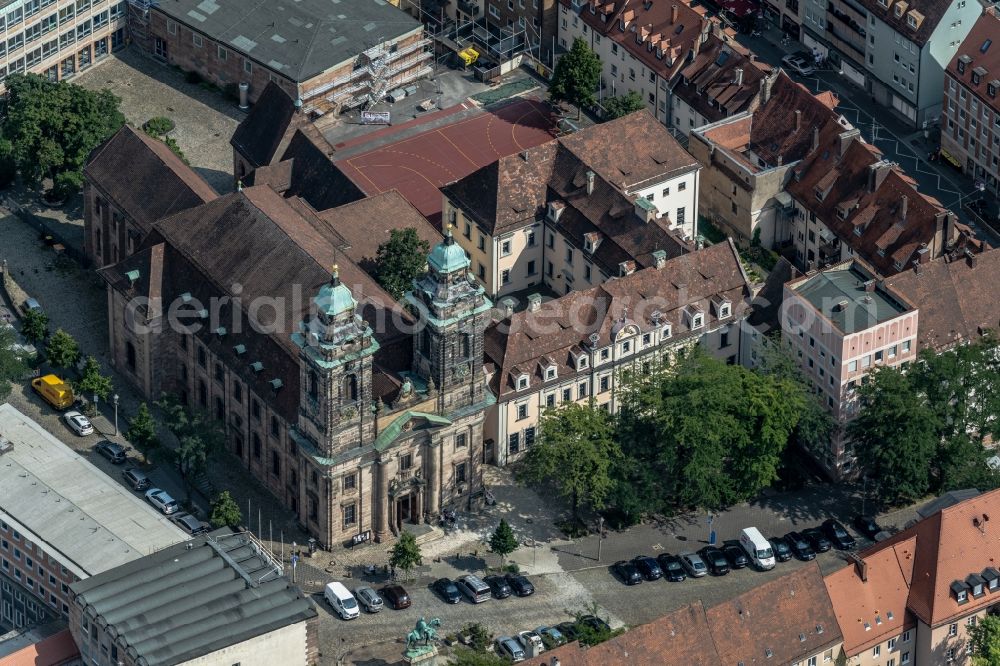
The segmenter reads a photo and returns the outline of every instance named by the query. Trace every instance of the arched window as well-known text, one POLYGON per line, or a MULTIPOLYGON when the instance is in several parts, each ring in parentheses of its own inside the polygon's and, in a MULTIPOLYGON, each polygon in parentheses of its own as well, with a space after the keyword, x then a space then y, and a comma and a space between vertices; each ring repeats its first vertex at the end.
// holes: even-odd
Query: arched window
POLYGON ((309 397, 314 400, 318 400, 318 379, 317 375, 315 371, 310 371, 309 376, 308 385, 309 397))
POLYGON ((126 341, 126 352, 127 368, 134 373, 136 370, 136 351, 135 347, 131 341, 126 341))
POLYGON ((353 402, 357 400, 357 379, 355 375, 349 375, 344 378, 343 396, 345 401, 353 402))

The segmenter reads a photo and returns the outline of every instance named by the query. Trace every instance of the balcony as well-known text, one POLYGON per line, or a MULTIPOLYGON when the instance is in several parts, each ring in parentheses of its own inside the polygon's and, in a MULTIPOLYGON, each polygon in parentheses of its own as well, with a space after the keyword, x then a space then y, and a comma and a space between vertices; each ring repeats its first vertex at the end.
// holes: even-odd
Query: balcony
POLYGON ((473 17, 478 15, 480 11, 480 5, 474 0, 457 0, 457 7, 458 11, 473 17))
MULTIPOLYGON (((863 64, 865 61, 865 53, 864 38, 855 33, 849 28, 841 27, 837 27, 833 21, 828 21, 827 26, 827 30, 831 38, 831 45, 846 54, 853 55, 863 64)), ((831 13, 827 16, 833 16, 831 13)))

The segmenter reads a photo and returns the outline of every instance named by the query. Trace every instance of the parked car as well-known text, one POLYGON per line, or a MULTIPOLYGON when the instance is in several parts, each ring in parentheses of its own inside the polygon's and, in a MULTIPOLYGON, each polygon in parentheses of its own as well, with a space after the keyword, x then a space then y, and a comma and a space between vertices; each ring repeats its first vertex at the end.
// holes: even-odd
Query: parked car
POLYGON ((858 515, 853 518, 852 523, 855 528, 864 536, 873 541, 876 537, 883 529, 876 521, 873 516, 868 516, 858 515))
POLYGON ((832 542, 827 538, 821 529, 817 528, 808 528, 802 531, 802 536, 808 540, 817 553, 821 553, 829 551, 833 546, 832 542))
POLYGON ((534 630, 541 638, 546 649, 550 650, 565 644, 567 641, 566 637, 555 627, 540 626, 534 630))
POLYGON ((627 585, 634 585, 642 582, 642 577, 635 565, 630 561, 622 560, 615 563, 612 568, 615 574, 627 585))
POLYGON ((555 625, 555 628, 564 638, 568 642, 572 642, 578 639, 581 631, 575 622, 563 622, 555 625))
POLYGON ((122 475, 130 487, 138 491, 142 491, 149 487, 150 483, 149 479, 144 472, 136 468, 129 468, 122 471, 122 475))
POLYGON ((731 569, 735 570, 744 568, 749 565, 749 560, 747 554, 741 545, 736 541, 725 541, 721 548, 728 562, 731 569))
POLYGON ((605 621, 599 617, 594 615, 582 615, 577 623, 594 631, 610 631, 611 629, 610 625, 605 621))
POLYGON ((511 596, 512 592, 511 588, 504 578, 498 575, 491 575, 485 577, 483 580, 489 587, 494 597, 498 599, 504 599, 511 596))
POLYGON ((24 312, 35 311, 42 312, 43 310, 40 304, 36 299, 32 297, 28 297, 24 302, 22 308, 24 312))
POLYGON ((523 631, 518 633, 517 637, 524 649, 526 653, 530 652, 530 646, 535 645, 535 654, 539 654, 547 650, 541 637, 537 632, 528 630, 530 631, 523 631))
POLYGON ((656 559, 644 555, 633 558, 632 563, 643 577, 646 581, 652 581, 660 579, 663 573, 656 559))
POLYGON ((145 494, 146 499, 153 505, 166 515, 172 514, 178 511, 179 507, 176 501, 165 491, 158 488, 150 488, 145 494))
POLYGON ((803 561, 815 560, 816 554, 809 542, 798 532, 792 531, 785 535, 784 539, 788 545, 795 557, 803 561))
POLYGON ((796 73, 802 76, 811 76, 816 70, 810 63, 809 59, 799 54, 790 54, 782 58, 782 65, 796 73))
POLYGON ((501 636, 495 640, 495 651, 499 656, 504 657, 516 663, 525 660, 525 653, 519 642, 508 636, 501 636))
POLYGON ((461 594, 458 588, 450 578, 442 578, 437 580, 432 584, 432 588, 437 594, 441 596, 444 601, 451 604, 459 603, 461 600, 461 594))
POLYGON ((63 419, 69 428, 75 432, 79 436, 86 436, 94 433, 94 427, 87 417, 77 411, 68 411, 63 415, 63 419))
POLYGON ((717 576, 722 576, 729 573, 729 565, 726 557, 722 550, 713 546, 706 546, 698 552, 711 574, 717 576))
POLYGON ((790 546, 784 538, 780 537, 772 537, 768 540, 772 547, 775 559, 779 562, 785 562, 791 559, 793 555, 790 546))
POLYGON ((95 446, 95 451, 107 459, 113 464, 123 464, 126 460, 126 452, 125 448, 118 444, 105 440, 103 440, 95 446))
POLYGON ((463 594, 473 603, 481 603, 489 600, 492 595, 492 590, 487 584, 476 576, 469 574, 459 577, 456 581, 456 585, 463 594))
POLYGON ((840 550, 850 550, 856 548, 856 540, 849 534, 844 526, 838 521, 834 519, 828 519, 822 524, 822 528, 826 535, 836 548, 840 550))
POLYGON ((516 596, 523 597, 532 595, 535 591, 533 584, 525 576, 518 574, 507 574, 505 578, 512 591, 516 596))
POLYGON ((408 594, 402 586, 398 585, 390 585, 380 589, 379 594, 384 601, 390 605, 393 609, 400 610, 410 607, 412 602, 408 594))
POLYGON ((355 598, 340 581, 334 581, 326 585, 324 589, 324 598, 334 611, 344 620, 356 619, 360 614, 359 604, 355 598))
POLYGON ((672 582, 678 582, 686 580, 687 576, 683 564, 678 556, 662 553, 657 557, 657 561, 663 573, 663 577, 672 582))
POLYGON ((684 568, 690 576, 697 578, 707 575, 708 569, 705 563, 697 553, 685 553, 680 556, 680 560, 684 568))
POLYGON ((201 521, 191 514, 186 512, 181 512, 170 515, 170 520, 181 529, 193 536, 210 531, 210 526, 206 523, 201 521))
POLYGON ((359 604, 369 613, 377 613, 382 610, 384 605, 382 599, 379 595, 373 588, 365 586, 354 589, 354 595, 359 604))

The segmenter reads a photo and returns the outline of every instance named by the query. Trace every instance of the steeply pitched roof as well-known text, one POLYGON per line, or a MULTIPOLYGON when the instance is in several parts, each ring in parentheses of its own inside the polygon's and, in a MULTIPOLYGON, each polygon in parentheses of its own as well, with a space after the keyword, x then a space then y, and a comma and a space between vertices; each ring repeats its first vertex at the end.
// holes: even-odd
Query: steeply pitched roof
POLYGON ((922 47, 929 39, 951 4, 951 0, 886 0, 886 4, 882 4, 877 0, 858 0, 874 17, 881 20, 907 39, 922 47), (916 22, 916 28, 910 26, 907 21, 911 16, 916 22), (897 5, 900 13, 897 17, 897 5))
POLYGON ((169 666, 189 661, 287 626, 315 620, 317 612, 310 600, 275 570, 274 563, 256 547, 247 534, 231 534, 227 528, 162 550, 71 586, 76 601, 82 604, 82 612, 94 621, 99 615, 116 636, 117 649, 129 652, 129 661, 146 666, 169 666))
POLYGON ((126 125, 92 152, 84 169, 85 177, 132 217, 146 233, 158 219, 217 198, 219 194, 162 142, 126 125), (122 178, 123 170, 127 171, 128 177, 122 178))
POLYGON ((990 524, 990 518, 1000 515, 1000 490, 994 490, 946 508, 918 522, 911 527, 861 553, 866 559, 881 551, 915 539, 915 551, 913 555, 913 568, 907 606, 912 613, 926 624, 936 627, 997 603, 1000 591, 988 592, 974 599, 970 591, 967 603, 959 603, 951 591, 952 583, 965 581, 971 574, 980 574, 988 567, 996 567, 1000 557, 1000 530, 990 524))
POLYGON ((958 80, 978 97, 981 103, 990 107, 996 111, 1000 111, 1000 101, 997 97, 1000 86, 1000 13, 994 5, 985 9, 957 50, 947 68, 948 74, 958 80), (994 95, 990 96, 987 91, 989 85, 993 85, 994 95), (980 82, 973 84, 973 75, 978 73, 980 82), (964 73, 959 71, 959 61, 963 63, 964 73))
POLYGON ((749 297, 749 286, 732 242, 726 242, 668 260, 661 268, 651 267, 586 290, 573 292, 544 303, 535 311, 525 310, 495 324, 486 331, 484 345, 486 357, 495 364, 496 370, 490 384, 500 400, 520 393, 537 391, 544 380, 542 364, 554 363, 558 371, 558 383, 578 372, 573 355, 587 348, 592 333, 597 336, 596 346, 606 346, 620 330, 630 324, 645 332, 671 324, 671 338, 682 338, 690 332, 683 314, 685 307, 696 303, 705 313, 705 328, 714 320, 733 320, 739 317, 745 300, 749 297), (730 317, 719 318, 709 305, 712 298, 727 299, 732 305, 730 317), (529 388, 517 390, 517 376, 529 374, 529 388), (659 325, 652 321, 654 311, 660 314, 659 325))
POLYGON ((759 585, 747 592, 707 610, 707 616, 720 664, 791 664, 837 644, 843 638, 817 562, 811 563, 792 573, 759 585))
POLYGON ((239 123, 229 142, 254 168, 270 164, 280 153, 281 143, 286 141, 298 127, 306 124, 305 113, 296 113, 295 100, 276 83, 271 81, 267 85, 246 117, 239 123))
POLYGON ((844 640, 844 648, 848 657, 853 657, 895 636, 916 623, 906 608, 913 572, 916 539, 912 537, 863 557, 863 563, 842 568, 826 576, 825 582, 844 640))
POLYGON ((420 23, 391 4, 380 0, 357 0, 347 3, 334 3, 323 0, 268 0, 264 2, 247 2, 243 0, 216 0, 208 5, 202 0, 173 0, 156 4, 154 10, 196 30, 296 82, 301 83, 351 59, 380 42, 393 40, 420 29, 420 23))
POLYGON ((948 256, 931 261, 892 276, 887 281, 887 286, 901 293, 919 308, 918 342, 920 349, 941 350, 978 339, 986 330, 1000 330, 1000 302, 996 297, 996 277, 1000 272, 1000 250, 994 249, 969 256, 961 255, 953 260, 948 256))
POLYGON ((545 665, 553 658, 557 658, 562 666, 608 666, 614 664, 628 664, 634 666, 717 666, 722 663, 715 649, 701 602, 697 601, 646 624, 635 627, 619 636, 589 648, 582 647, 577 641, 543 654, 545 665))
POLYGON ((673 86, 673 93, 710 122, 753 109, 757 104, 760 97, 762 78, 771 75, 771 66, 759 61, 742 46, 719 35, 712 33, 695 58, 681 70, 682 79, 673 86))

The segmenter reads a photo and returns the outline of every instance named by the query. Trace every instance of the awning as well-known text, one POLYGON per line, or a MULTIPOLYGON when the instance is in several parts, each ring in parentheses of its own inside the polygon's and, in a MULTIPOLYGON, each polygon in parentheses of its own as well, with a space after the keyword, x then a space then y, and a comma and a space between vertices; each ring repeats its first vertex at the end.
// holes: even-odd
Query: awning
POLYGON ((963 165, 954 157, 944 149, 940 149, 940 156, 955 167, 961 169, 963 165))

